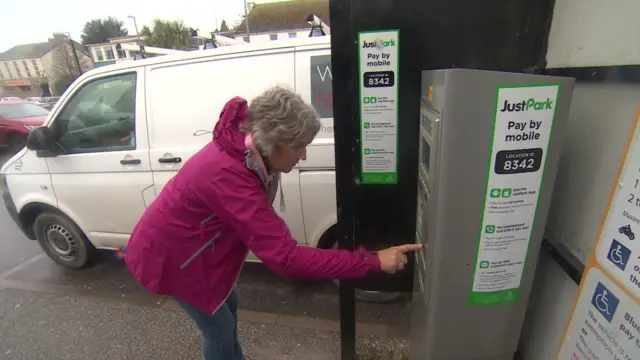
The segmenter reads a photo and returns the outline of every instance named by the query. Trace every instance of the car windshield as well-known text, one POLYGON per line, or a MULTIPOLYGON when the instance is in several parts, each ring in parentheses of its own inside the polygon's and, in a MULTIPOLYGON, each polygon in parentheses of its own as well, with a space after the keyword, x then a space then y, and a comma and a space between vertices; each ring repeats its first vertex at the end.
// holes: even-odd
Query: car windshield
POLYGON ((14 119, 32 117, 41 116, 45 116, 49 114, 49 111, 39 106, 33 104, 25 103, 20 104, 10 104, 0 105, 0 117, 8 119, 14 119))

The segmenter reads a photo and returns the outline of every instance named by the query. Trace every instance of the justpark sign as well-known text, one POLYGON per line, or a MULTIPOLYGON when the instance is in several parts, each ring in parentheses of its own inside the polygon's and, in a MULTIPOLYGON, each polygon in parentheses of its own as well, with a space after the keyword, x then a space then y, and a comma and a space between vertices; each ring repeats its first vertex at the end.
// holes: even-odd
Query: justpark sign
POLYGON ((505 100, 500 112, 517 112, 530 111, 549 110, 553 110, 554 102, 552 99, 547 97, 545 100, 538 100, 534 98, 530 98, 526 100, 522 100, 521 102, 514 102, 512 103, 507 100, 505 100))

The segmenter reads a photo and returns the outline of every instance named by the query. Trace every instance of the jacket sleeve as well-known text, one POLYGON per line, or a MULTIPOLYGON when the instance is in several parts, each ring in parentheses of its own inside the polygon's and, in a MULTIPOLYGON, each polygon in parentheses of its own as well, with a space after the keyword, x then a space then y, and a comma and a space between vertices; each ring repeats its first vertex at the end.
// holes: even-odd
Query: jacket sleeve
POLYGON ((292 237, 284 220, 279 217, 270 203, 266 194, 257 180, 248 179, 246 175, 227 168, 222 168, 216 177, 210 181, 210 190, 200 196, 216 213, 222 221, 230 226, 254 254, 269 268, 281 276, 311 280, 352 279, 361 277, 372 271, 380 271, 381 266, 377 255, 361 248, 354 252, 343 250, 327 250, 299 245, 292 237))

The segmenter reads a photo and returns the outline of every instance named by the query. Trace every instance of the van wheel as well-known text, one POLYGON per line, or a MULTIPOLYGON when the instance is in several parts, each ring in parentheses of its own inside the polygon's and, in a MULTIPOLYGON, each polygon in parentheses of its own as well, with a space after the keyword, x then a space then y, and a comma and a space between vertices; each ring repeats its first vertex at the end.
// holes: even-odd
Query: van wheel
POLYGON ((21 150, 26 146, 26 137, 18 134, 13 133, 9 133, 11 134, 8 134, 8 145, 9 151, 13 154, 17 153, 21 150))
POLYGON ((88 266, 95 252, 95 248, 90 243, 82 231, 69 219, 63 215, 51 212, 42 212, 36 219, 34 223, 34 230, 36 238, 41 247, 48 256, 55 262, 67 268, 78 269, 88 266))
MULTIPOLYGON (((369 303, 385 303, 389 302, 394 301, 402 297, 402 293, 390 292, 372 291, 368 291, 359 289, 355 289, 355 295, 356 299, 362 302, 369 303)), ((335 241, 332 247, 333 249, 337 249, 339 244, 335 241)), ((333 280, 336 287, 339 287, 339 280, 333 280)))

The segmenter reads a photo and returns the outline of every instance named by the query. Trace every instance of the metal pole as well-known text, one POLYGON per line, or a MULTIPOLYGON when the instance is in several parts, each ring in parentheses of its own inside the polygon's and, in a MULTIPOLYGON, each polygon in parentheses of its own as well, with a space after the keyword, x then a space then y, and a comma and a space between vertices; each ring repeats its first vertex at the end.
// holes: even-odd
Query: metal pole
POLYGON ((74 43, 69 33, 67 33, 68 39, 69 39, 69 43, 72 49, 76 65, 78 69, 78 75, 76 78, 83 74, 83 73, 79 60, 77 53, 76 46, 75 48, 74 43))
POLYGON ((133 16, 129 16, 133 19, 135 31, 136 31, 137 40, 138 46, 140 43, 139 32, 138 30, 136 18, 133 16))
POLYGON ((356 360, 356 319, 355 315, 356 311, 355 304, 355 291, 352 281, 345 281, 341 280, 339 284, 340 324, 341 346, 341 360, 356 360))
MULTIPOLYGON (((128 15, 128 17, 132 19, 134 23, 134 27, 136 32, 136 38, 137 36, 136 43, 140 49, 140 38, 136 20, 135 16, 128 15)), ((143 59, 145 58, 144 53, 141 49, 140 51, 141 56, 143 59)))
POLYGON ((244 0, 245 12, 245 28, 246 32, 247 42, 250 42, 250 35, 249 20, 248 16, 249 10, 247 0, 244 0))

